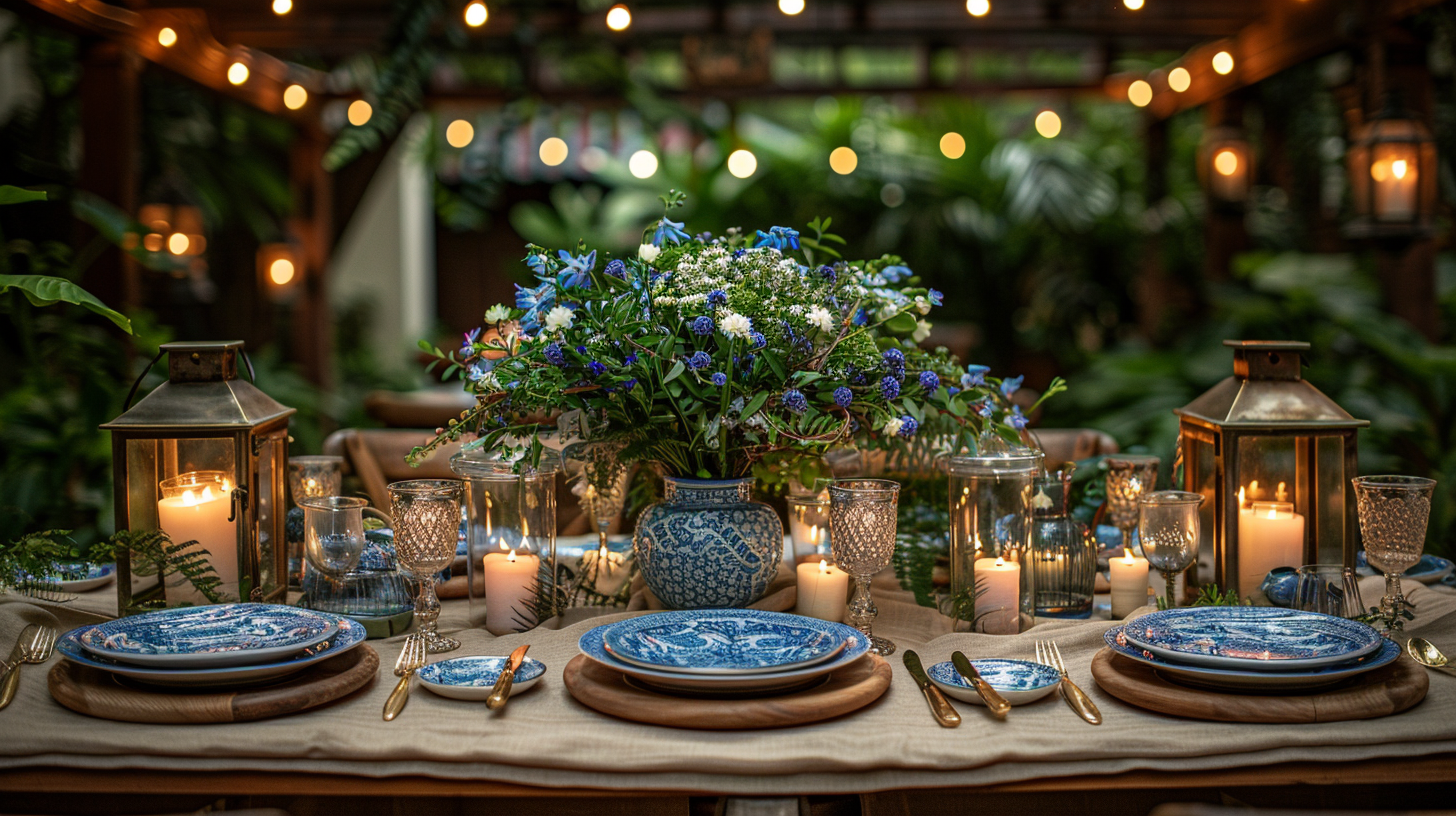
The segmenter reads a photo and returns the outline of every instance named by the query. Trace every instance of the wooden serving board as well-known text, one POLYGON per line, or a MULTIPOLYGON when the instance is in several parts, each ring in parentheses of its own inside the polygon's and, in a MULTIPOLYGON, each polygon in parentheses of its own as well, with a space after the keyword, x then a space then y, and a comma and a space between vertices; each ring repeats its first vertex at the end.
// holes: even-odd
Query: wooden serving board
POLYGON ((119 681, 114 674, 62 659, 47 675, 52 697, 66 707, 83 714, 118 721, 150 723, 223 723, 252 721, 296 713, 335 701, 371 683, 380 667, 377 653, 366 644, 314 665, 274 685, 253 688, 192 691, 155 687, 119 681))
POLYGON ((1101 689, 1127 703, 1164 714, 1212 721, 1262 723, 1316 723, 1376 718, 1402 712, 1423 701, 1429 686, 1427 670, 1403 654, 1392 664, 1333 685, 1302 692, 1266 695, 1196 689, 1164 679, 1152 667, 1119 655, 1104 646, 1092 661, 1092 675, 1101 689))
POLYGON ((828 719, 850 713, 873 703, 889 689, 892 669, 884 659, 876 655, 869 655, 833 673, 827 682, 801 691, 776 696, 732 699, 687 697, 655 692, 628 683, 623 675, 583 655, 578 655, 565 666, 564 681, 569 692, 581 703, 602 713, 638 722, 682 728, 713 730, 763 729, 799 725, 828 719))

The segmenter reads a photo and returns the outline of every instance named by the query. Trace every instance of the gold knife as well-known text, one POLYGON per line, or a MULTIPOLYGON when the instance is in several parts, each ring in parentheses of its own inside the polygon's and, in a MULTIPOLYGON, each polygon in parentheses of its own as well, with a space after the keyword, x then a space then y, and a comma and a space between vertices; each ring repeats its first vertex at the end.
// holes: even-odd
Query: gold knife
POLYGON ((514 673, 519 669, 529 648, 529 644, 518 647, 513 651, 507 660, 507 663, 495 685, 491 694, 486 701, 487 708, 491 710, 497 710, 504 707, 510 695, 513 683, 514 673))
POLYGON ((993 714, 1004 716, 1011 708, 1010 703, 1003 697, 982 678, 971 663, 962 652, 957 651, 952 654, 952 663, 956 669, 970 684, 974 688, 993 714))
POLYGON ((940 725, 947 728, 955 728, 961 724, 961 717, 944 695, 942 691, 931 682, 925 671, 918 655, 912 650, 906 650, 902 656, 903 663, 921 690, 931 710, 933 716, 940 725))
POLYGON ((39 628, 37 624, 29 624, 22 631, 4 664, 4 671, 0 675, 0 709, 7 707, 13 698, 18 688, 19 678, 18 668, 24 657, 24 646, 34 639, 34 633, 39 628))

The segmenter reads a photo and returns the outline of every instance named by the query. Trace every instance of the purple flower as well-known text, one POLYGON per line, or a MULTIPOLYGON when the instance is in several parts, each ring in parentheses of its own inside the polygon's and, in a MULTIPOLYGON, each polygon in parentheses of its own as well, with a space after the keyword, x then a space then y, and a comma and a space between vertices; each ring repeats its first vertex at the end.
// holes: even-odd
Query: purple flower
POLYGON ((728 378, 726 374, 722 372, 714 372, 711 376, 711 381, 714 386, 721 387, 725 386, 728 382, 728 378))
POLYGON ((837 282, 837 273, 832 266, 826 265, 821 265, 817 270, 819 275, 831 283, 837 282))
POLYGON ((886 400, 892 400, 898 397, 900 393, 900 384, 898 380, 891 376, 885 376, 880 383, 880 389, 882 394, 886 400))
POLYGON ((918 423, 912 416, 906 415, 900 418, 901 424, 899 434, 903 437, 911 437, 918 431, 918 423))
POLYGON ((1007 418, 1007 422, 1014 428, 1018 430, 1024 430, 1027 426, 1028 420, 1022 413, 1020 406, 1013 405, 1010 414, 1007 418))
POLYGON ((604 272, 609 276, 624 280, 627 278, 627 272, 625 264, 621 259, 615 259, 607 263, 604 272))
POLYGON ((842 408, 848 408, 851 404, 853 400, 853 393, 850 388, 842 386, 837 388, 833 391, 833 399, 836 405, 842 408))
POLYGON ((558 367, 565 367, 567 363, 563 350, 559 344, 552 342, 545 347, 544 355, 551 364, 558 367))
POLYGON ((589 362, 587 367, 593 378, 600 378, 606 371, 606 366, 598 361, 594 360, 589 362))
POLYGON ((939 388, 940 384, 940 380, 937 374, 932 371, 922 371, 919 377, 919 384, 927 391, 932 392, 939 388))
POLYGON ((971 364, 967 366, 967 372, 961 376, 961 384, 963 388, 970 389, 984 384, 984 377, 990 370, 988 366, 971 364))
POLYGON ((883 352, 882 358, 887 366, 904 365, 905 361, 905 357, 902 351, 897 348, 890 348, 883 352))
MULTIPOLYGON (((750 353, 742 356, 741 361, 742 367, 746 370, 750 370, 752 367, 756 359, 756 355, 750 353)), ((735 358, 735 362, 738 362, 738 358, 735 358)))
POLYGON ((807 410, 808 405, 807 400, 803 393, 796 389, 790 389, 785 391, 782 397, 782 402, 784 406, 794 413, 801 414, 807 410))
POLYGON ((961 389, 957 387, 953 386, 947 386, 946 390, 948 395, 953 396, 961 391, 961 389))
POLYGON ((732 256, 735 260, 741 257, 746 253, 746 249, 741 248, 733 250, 732 256))
POLYGON ((583 345, 578 345, 575 349, 578 354, 586 355, 588 349, 583 345))
POLYGON ((624 390, 631 390, 637 386, 638 382, 637 378, 630 378, 623 383, 622 388, 624 390))
POLYGON ((711 306, 715 307, 725 305, 728 299, 726 293, 720 289, 716 289, 709 292, 707 296, 707 303, 711 306))
POLYGON ((714 322, 709 316, 700 316, 692 321, 691 326, 693 333, 699 336, 707 336, 712 334, 716 328, 714 322))
POLYGON ((474 352, 473 346, 482 333, 482 328, 478 327, 470 331, 464 333, 464 339, 460 351, 461 356, 471 356, 474 352))
POLYGON ((766 336, 759 332, 755 331, 750 333, 749 338, 754 349, 763 349, 767 344, 766 336))
POLYGON ((1000 386, 1001 393, 1006 397, 1011 397, 1015 392, 1021 388, 1024 377, 1023 375, 1003 380, 1000 386))
POLYGON ((709 366, 712 361, 710 355, 703 351, 697 351, 684 360, 687 367, 694 370, 701 370, 709 366))
POLYGON ((636 363, 638 359, 637 355, 634 353, 630 353, 624 358, 623 363, 625 365, 631 365, 636 363))

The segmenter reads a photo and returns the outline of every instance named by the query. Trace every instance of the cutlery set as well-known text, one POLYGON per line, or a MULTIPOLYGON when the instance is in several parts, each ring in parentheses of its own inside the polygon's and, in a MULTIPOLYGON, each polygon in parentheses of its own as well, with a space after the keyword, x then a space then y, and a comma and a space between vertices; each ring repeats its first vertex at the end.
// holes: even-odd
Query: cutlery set
POLYGON ((1034 701, 1057 689, 1071 709, 1090 724, 1097 725, 1103 721, 1095 703, 1068 677, 1056 643, 1049 641, 1036 641, 1037 662, 996 658, 971 661, 960 650, 953 653, 950 661, 935 664, 927 671, 915 651, 906 651, 903 656, 905 666, 924 695, 935 719, 942 727, 953 728, 961 724, 962 718, 947 699, 947 695, 963 701, 984 705, 995 717, 1004 718, 1013 706, 1034 701))

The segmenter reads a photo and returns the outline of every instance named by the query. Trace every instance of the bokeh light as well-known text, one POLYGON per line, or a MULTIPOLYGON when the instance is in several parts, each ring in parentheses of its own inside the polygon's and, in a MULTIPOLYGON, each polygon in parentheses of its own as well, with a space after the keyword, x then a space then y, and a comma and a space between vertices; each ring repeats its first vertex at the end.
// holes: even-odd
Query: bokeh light
POLYGON ((805 8, 805 0, 779 0, 778 7, 782 13, 792 16, 801 13, 805 8))
POLYGON ((658 171, 658 159, 656 155, 647 149, 635 151, 629 159, 628 166, 629 170, 633 176, 639 179, 646 179, 651 177, 658 171))
POLYGON ((1168 84, 1170 88, 1176 92, 1181 93, 1187 91, 1191 86, 1191 75, 1186 69, 1180 66, 1174 68, 1169 72, 1168 79, 1168 84))
POLYGON ((1128 92, 1129 101, 1137 107, 1146 107, 1153 100, 1153 91, 1151 86, 1146 80, 1136 80, 1129 85, 1128 92))
POLYGON ((474 129, 471 123, 463 119, 458 119, 451 122, 447 127, 445 135, 447 143, 453 148, 463 148, 469 145, 474 137, 474 129))
POLYGON ((467 25, 471 27, 479 27, 485 24, 488 19, 488 10, 485 3, 476 1, 467 5, 464 11, 464 20, 467 25))
POLYGON ((838 174, 845 175, 852 173, 856 169, 858 162, 857 154, 851 147, 841 146, 832 151, 829 158, 831 169, 838 174))
POLYGON ((290 110, 297 110, 303 107, 308 101, 308 95, 307 90, 300 85, 296 84, 291 84, 285 90, 283 96, 283 101, 286 108, 290 110))
POLYGON ((975 17, 982 17, 989 13, 991 7, 990 0, 967 0, 966 6, 968 13, 975 17))
POLYGON ((269 278, 275 285, 282 286, 287 284, 295 277, 295 268, 293 263, 289 260, 285 258, 277 258, 269 266, 269 278))
POLYGON ((608 12, 606 16, 606 23, 609 28, 614 31, 621 31, 631 26, 632 18, 630 11, 625 4, 619 4, 612 7, 608 12))
POLYGON ((939 146, 942 153, 949 159, 957 159, 964 155, 966 148, 965 138, 956 132, 948 132, 942 136, 939 142, 939 146))
POLYGON ((543 140, 538 150, 539 157, 544 164, 554 167, 562 164, 569 155, 569 147, 563 139, 553 136, 543 140))
POLYGON ((350 104, 347 110, 347 115, 349 123, 356 126, 361 126, 367 123, 372 116, 372 106, 366 101, 361 99, 355 101, 350 104))
POLYGON ((747 149, 739 149, 732 152, 727 159, 727 168, 732 175, 740 179, 747 178, 753 175, 757 168, 757 160, 755 155, 747 149))
POLYGON ((227 78, 230 83, 236 86, 241 85, 246 82, 249 76, 249 70, 247 66, 241 62, 234 62, 230 66, 227 72, 227 78))
POLYGON ((1060 117, 1056 112, 1049 110, 1044 110, 1035 117, 1035 128, 1040 135, 1048 139, 1056 137, 1061 132, 1062 122, 1060 117))
POLYGON ((177 41, 177 34, 173 28, 165 27, 158 31, 158 42, 165 47, 172 47, 177 41))
POLYGON ((1216 152, 1213 163, 1216 171, 1220 174, 1226 176, 1232 176, 1237 172, 1239 164, 1238 156, 1236 152, 1227 148, 1216 152))
POLYGON ((1220 51, 1212 57, 1212 67, 1219 75, 1227 75, 1234 69, 1234 57, 1227 51, 1220 51))

